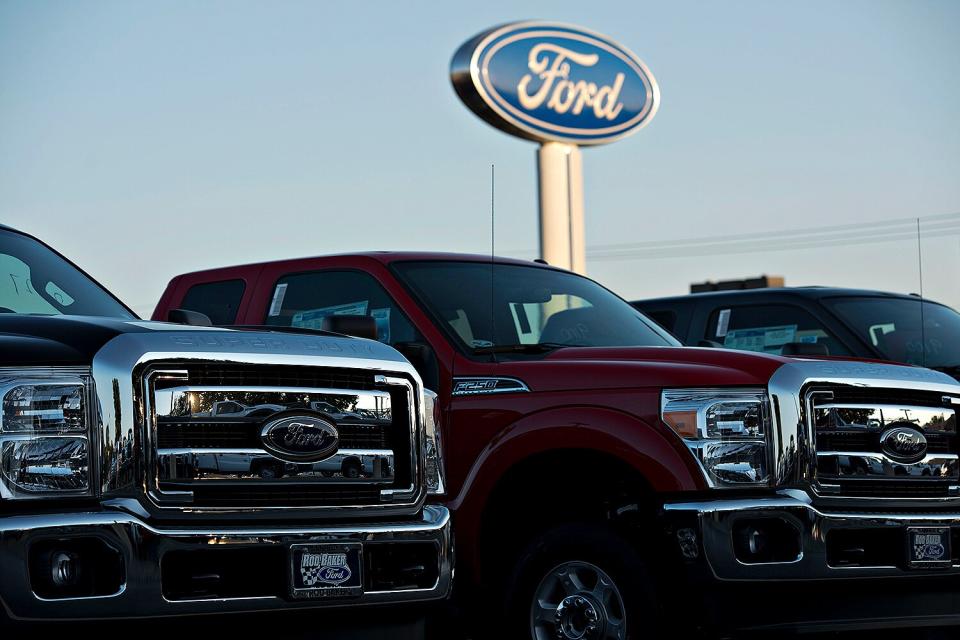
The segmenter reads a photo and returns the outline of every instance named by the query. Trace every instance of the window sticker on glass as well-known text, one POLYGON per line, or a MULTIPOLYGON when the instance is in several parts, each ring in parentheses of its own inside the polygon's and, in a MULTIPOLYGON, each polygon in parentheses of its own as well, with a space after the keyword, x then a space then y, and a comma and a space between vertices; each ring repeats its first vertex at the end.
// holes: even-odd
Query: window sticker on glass
POLYGON ((828 334, 823 329, 809 329, 805 330, 797 330, 795 336, 794 342, 806 344, 816 344, 822 340, 829 338, 828 334))
POLYGON ((45 288, 45 292, 59 304, 64 307, 68 307, 74 303, 75 301, 69 294, 53 282, 51 281, 46 284, 45 288))
POLYGON ((728 334, 730 318, 731 318, 731 309, 724 309, 720 311, 717 325, 716 336, 719 338, 725 338, 728 334))
POLYGON ((389 344, 391 339, 390 330, 390 307, 371 309, 370 314, 375 320, 377 329, 377 336, 379 341, 389 344))
POLYGON ((869 326, 869 333, 873 346, 879 346, 885 335, 896 332, 896 327, 895 323, 891 323, 887 324, 880 324, 869 326))
POLYGON ((304 310, 293 315, 291 326, 296 327, 312 329, 321 329, 323 320, 326 317, 334 315, 367 315, 369 304, 369 300, 350 303, 309 310, 304 310))
POLYGON ((741 329, 729 331, 724 340, 724 347, 740 350, 771 353, 780 353, 783 346, 796 341, 797 325, 782 326, 741 329))
POLYGON ((271 318, 280 315, 284 299, 288 285, 287 283, 277 284, 273 297, 268 314, 271 318))

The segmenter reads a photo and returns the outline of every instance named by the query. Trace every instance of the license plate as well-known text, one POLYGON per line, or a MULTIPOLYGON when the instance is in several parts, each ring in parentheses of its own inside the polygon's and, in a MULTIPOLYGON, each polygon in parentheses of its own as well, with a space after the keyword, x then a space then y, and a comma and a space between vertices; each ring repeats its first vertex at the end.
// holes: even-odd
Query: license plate
POLYGON ((908 568, 946 568, 952 566, 951 542, 951 530, 947 528, 917 527, 907 529, 908 559, 908 568))
POLYGON ((362 595, 362 546, 358 544, 295 544, 290 546, 290 595, 295 598, 342 598, 362 595))

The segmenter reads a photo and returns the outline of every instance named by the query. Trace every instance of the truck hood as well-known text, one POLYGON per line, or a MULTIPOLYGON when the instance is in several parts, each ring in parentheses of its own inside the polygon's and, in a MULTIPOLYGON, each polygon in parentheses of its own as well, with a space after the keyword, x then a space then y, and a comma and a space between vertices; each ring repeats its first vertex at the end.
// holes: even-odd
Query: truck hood
POLYGON ((86 366, 90 364, 95 353, 109 340, 123 333, 148 331, 140 325, 147 323, 117 319, 83 316, 40 316, 16 314, 0 314, 0 366, 86 366))
MULTIPOLYGON (((209 344, 226 351, 282 352, 292 350, 305 350, 309 353, 344 354, 392 361, 405 362, 400 354, 390 347, 375 341, 338 336, 286 335, 271 332, 188 326, 170 323, 83 316, 38 316, 15 314, 0 314, 0 367, 23 366, 89 366, 98 352, 110 341, 124 334, 142 334, 143 342, 155 346, 158 342, 145 334, 169 336, 161 342, 169 349, 189 351, 195 347, 209 344)), ((129 336, 127 340, 136 340, 135 336, 129 336)))
POLYGON ((559 349, 543 359, 534 361, 511 361, 510 372, 538 391, 554 391, 574 389, 605 389, 659 387, 766 386, 774 372, 792 359, 779 356, 711 348, 679 347, 620 347, 616 348, 571 348, 559 349))

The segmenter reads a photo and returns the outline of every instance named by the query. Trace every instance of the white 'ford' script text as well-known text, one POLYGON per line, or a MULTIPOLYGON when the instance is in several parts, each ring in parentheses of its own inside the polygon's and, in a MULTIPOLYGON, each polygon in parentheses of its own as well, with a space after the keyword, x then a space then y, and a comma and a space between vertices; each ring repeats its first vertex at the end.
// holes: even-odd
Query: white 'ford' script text
POLYGON ((523 76, 518 86, 518 98, 524 108, 530 110, 537 109, 546 102, 546 107, 560 114, 570 112, 576 115, 581 114, 585 108, 592 108, 595 117, 612 120, 618 116, 624 105, 618 99, 625 77, 623 73, 617 73, 612 84, 598 87, 596 83, 570 80, 571 63, 585 67, 592 67, 599 61, 598 54, 582 54, 551 43, 541 43, 531 48, 528 60, 528 67, 532 73, 523 76), (532 95, 528 90, 534 80, 534 74, 542 82, 532 95))

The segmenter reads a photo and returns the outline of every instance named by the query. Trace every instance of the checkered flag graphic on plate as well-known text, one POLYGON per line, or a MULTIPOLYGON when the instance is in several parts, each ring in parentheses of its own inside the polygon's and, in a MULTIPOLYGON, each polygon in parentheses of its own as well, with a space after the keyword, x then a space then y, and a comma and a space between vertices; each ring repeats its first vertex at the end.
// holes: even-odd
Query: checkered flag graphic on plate
POLYGON ((301 572, 303 584, 306 586, 315 586, 320 580, 320 573, 323 568, 319 566, 315 566, 311 567, 301 567, 301 572))

